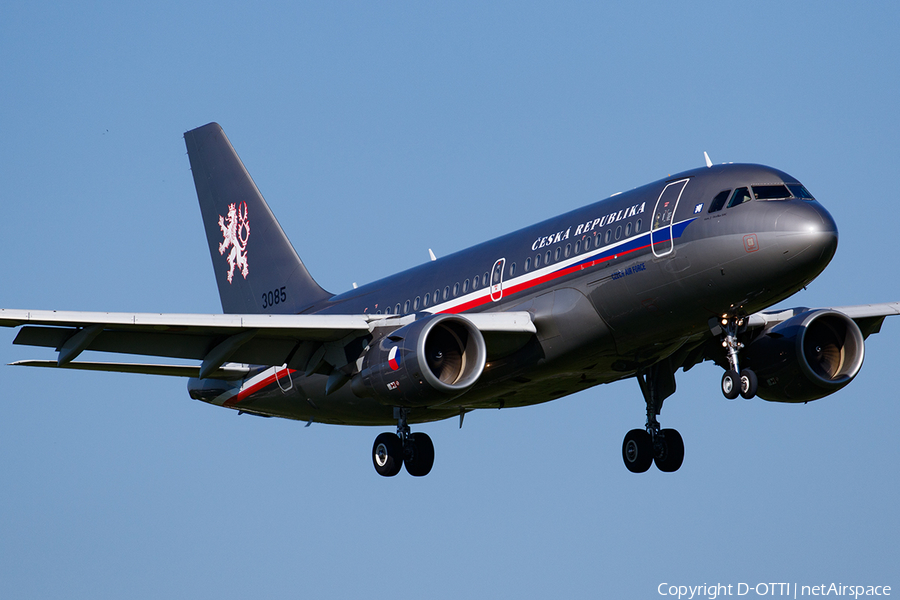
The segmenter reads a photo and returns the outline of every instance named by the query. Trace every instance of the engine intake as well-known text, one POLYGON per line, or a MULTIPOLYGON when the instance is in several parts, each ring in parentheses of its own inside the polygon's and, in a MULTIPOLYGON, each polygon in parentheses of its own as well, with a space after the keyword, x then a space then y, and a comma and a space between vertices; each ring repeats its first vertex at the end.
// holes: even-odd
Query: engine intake
POLYGON ((840 312, 824 309, 801 313, 771 328, 749 344, 742 354, 743 365, 754 370, 759 380, 758 395, 767 400, 781 402, 805 402, 818 399, 837 391, 851 382, 861 368, 864 357, 864 338, 859 328, 853 320, 840 312))
POLYGON ((481 332, 465 316, 442 314, 425 317, 401 328, 374 343, 365 353, 360 371, 351 381, 352 390, 359 396, 371 396, 386 404, 394 406, 413 407, 439 405, 459 396, 472 387, 483 372, 486 361, 486 346, 481 332))

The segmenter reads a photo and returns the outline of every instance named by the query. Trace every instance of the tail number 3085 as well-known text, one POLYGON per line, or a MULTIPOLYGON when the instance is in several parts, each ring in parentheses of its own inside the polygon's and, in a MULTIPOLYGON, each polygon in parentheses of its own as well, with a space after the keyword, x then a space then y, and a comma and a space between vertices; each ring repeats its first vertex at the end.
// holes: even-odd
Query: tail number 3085
POLYGON ((283 287, 262 294, 262 299, 263 309, 269 308, 276 305, 286 302, 286 289, 283 285, 283 287))

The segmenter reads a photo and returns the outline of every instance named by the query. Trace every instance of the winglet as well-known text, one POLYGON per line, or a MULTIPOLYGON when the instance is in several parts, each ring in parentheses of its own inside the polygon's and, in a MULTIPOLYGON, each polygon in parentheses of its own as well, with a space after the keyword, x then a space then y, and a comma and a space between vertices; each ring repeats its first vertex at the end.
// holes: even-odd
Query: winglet
POLYGON ((706 151, 704 151, 704 155, 706 166, 709 168, 713 166, 713 164, 709 156, 706 151))

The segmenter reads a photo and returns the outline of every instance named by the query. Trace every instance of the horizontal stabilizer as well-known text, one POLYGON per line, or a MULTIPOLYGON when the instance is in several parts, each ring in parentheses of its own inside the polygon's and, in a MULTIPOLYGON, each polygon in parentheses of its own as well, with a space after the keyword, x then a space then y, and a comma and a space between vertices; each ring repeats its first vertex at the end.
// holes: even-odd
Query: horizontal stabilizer
MULTIPOLYGON (((61 365, 52 360, 24 360, 9 363, 13 366, 25 366, 82 370, 170 376, 181 377, 199 377, 200 371, 200 366, 147 364, 135 363, 86 362, 70 362, 61 365)), ((210 377, 215 379, 230 380, 242 379, 250 373, 251 369, 245 365, 230 365, 226 364, 211 373, 210 377)))

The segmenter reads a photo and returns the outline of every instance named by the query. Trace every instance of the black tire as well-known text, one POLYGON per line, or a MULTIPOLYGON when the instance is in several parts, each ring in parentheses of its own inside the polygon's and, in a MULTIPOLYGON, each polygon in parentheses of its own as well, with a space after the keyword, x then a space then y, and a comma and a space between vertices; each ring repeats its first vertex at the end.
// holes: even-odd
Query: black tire
POLYGON ((684 447, 683 440, 679 432, 674 429, 663 429, 659 432, 663 442, 663 450, 661 455, 655 457, 655 463, 658 469, 664 472, 673 472, 678 470, 683 463, 684 453, 684 447))
POLYGON ((725 397, 730 400, 736 399, 740 393, 740 378, 737 372, 733 370, 728 370, 723 375, 721 383, 722 392, 725 397))
POLYGON ((376 437, 373 447, 372 456, 375 469, 380 475, 387 477, 395 476, 401 469, 403 462, 403 449, 399 436, 393 433, 386 432, 381 434, 376 437))
POLYGON ((642 473, 648 470, 653 461, 653 448, 650 435, 646 430, 640 429, 635 429, 628 432, 624 439, 622 453, 626 468, 630 471, 636 473, 642 473))
POLYGON ((407 448, 405 452, 404 462, 407 471, 411 476, 420 477, 427 475, 431 471, 434 461, 434 447, 431 439, 427 434, 420 432, 409 434, 407 441, 407 448))
POLYGON ((745 399, 752 399, 756 394, 758 390, 758 379, 755 373, 749 369, 743 369, 740 374, 740 395, 745 399))

